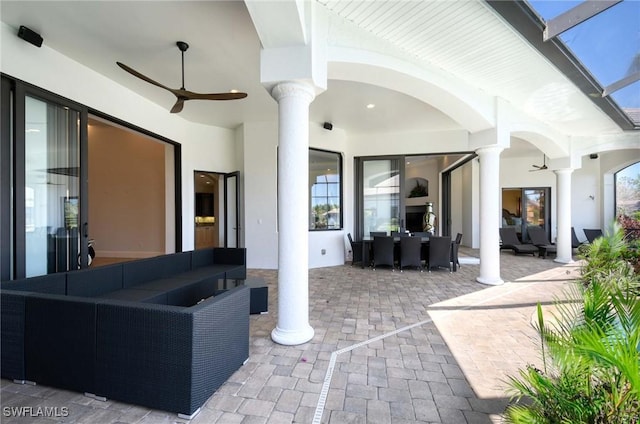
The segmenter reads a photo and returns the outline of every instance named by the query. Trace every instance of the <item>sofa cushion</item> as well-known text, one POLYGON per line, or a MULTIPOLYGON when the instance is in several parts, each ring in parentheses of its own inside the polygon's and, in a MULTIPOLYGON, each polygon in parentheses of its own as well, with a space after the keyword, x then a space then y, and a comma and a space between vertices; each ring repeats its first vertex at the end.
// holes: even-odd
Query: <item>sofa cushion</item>
POLYGON ((92 297, 97 296, 123 288, 123 263, 110 265, 80 270, 69 271, 67 274, 67 294, 73 296, 92 297))
POLYGON ((44 275, 9 281, 2 282, 0 288, 9 290, 26 291, 41 293, 54 294, 58 294, 62 295, 66 294, 66 273, 54 273, 52 274, 44 275))

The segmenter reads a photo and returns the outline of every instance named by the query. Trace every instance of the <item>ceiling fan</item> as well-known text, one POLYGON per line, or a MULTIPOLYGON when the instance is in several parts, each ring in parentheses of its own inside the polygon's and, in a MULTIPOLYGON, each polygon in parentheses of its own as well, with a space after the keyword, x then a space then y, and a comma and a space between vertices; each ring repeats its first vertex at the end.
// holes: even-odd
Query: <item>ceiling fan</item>
POLYGON ((182 58, 182 85, 180 89, 171 88, 159 83, 124 64, 120 62, 116 62, 119 67, 133 75, 149 83, 169 91, 176 96, 177 100, 170 112, 173 113, 179 113, 183 108, 185 100, 232 100, 241 99, 247 97, 247 93, 239 92, 217 93, 203 94, 205 93, 196 93, 185 89, 184 78, 184 54, 190 46, 184 41, 179 41, 175 43, 181 52, 182 58))
POLYGON ((546 155, 543 155, 543 165, 539 165, 533 164, 532 167, 536 168, 529 171, 530 172, 534 172, 548 169, 547 165, 546 164, 546 155))

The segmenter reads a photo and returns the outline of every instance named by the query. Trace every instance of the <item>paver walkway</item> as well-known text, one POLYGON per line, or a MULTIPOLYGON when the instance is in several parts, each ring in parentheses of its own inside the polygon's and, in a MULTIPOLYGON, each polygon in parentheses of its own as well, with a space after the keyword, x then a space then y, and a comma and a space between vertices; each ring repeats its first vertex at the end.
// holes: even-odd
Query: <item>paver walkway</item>
MULTIPOLYGON (((561 266, 548 259, 515 256, 504 251, 501 255, 501 274, 507 283, 501 286, 489 287, 475 283, 479 265, 463 263, 458 273, 377 270, 361 269, 349 265, 309 270, 310 322, 316 333, 310 342, 297 346, 280 346, 271 341, 270 333, 277 323, 277 272, 270 270, 248 270, 250 276, 263 276, 270 286, 269 314, 251 316, 250 359, 209 400, 191 423, 457 423, 496 423, 507 402, 503 381, 506 375, 515 375, 518 368, 539 360, 537 336, 530 323, 537 301, 548 306, 579 273, 576 265, 561 266)), ((1 400, 3 406, 66 406, 70 416, 53 420, 1 417, 3 423, 54 422, 103 423, 185 423, 174 414, 111 401, 101 402, 76 393, 39 386, 18 385, 2 379, 1 400)), ((477 255, 476 251, 462 248, 462 254, 477 255)))

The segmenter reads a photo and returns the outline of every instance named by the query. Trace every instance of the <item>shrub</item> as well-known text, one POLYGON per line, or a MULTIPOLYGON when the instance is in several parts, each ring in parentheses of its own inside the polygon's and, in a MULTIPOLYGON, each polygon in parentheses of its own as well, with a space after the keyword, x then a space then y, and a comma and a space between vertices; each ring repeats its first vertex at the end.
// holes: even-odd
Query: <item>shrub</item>
POLYGON ((620 228, 614 228, 613 232, 595 241, 583 251, 585 262, 582 272, 582 284, 577 284, 570 298, 579 299, 573 303, 557 303, 558 311, 556 326, 546 325, 541 308, 538 304, 538 329, 541 339, 544 369, 540 370, 530 365, 520 372, 519 377, 510 377, 512 403, 505 412, 505 421, 512 423, 549 423, 638 424, 640 420, 640 302, 638 296, 639 276, 629 265, 627 258, 629 248, 620 228))

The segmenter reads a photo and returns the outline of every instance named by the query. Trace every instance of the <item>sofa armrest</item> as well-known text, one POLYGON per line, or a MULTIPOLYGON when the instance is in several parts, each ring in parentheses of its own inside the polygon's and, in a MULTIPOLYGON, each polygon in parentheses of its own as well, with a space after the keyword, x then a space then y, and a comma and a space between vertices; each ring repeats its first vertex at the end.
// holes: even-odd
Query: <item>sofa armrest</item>
POLYGON ((0 335, 1 339, 0 360, 0 369, 2 378, 17 380, 26 380, 24 339, 26 298, 29 293, 6 290, 0 291, 0 335))
POLYGON ((194 365, 191 370, 192 390, 190 407, 193 412, 202 405, 234 372, 240 368, 249 356, 250 290, 249 286, 239 286, 224 292, 188 309, 193 313, 193 331, 192 348, 194 365))
POLYGON ((181 307, 114 300, 99 301, 97 308, 96 333, 96 395, 116 400, 179 413, 190 414, 188 391, 190 386, 192 331, 192 317, 181 307))
POLYGON ((95 369, 95 321, 96 307, 94 299, 70 296, 39 294, 33 294, 26 298, 25 327, 25 355, 27 380, 42 384, 75 391, 93 393, 95 369))

